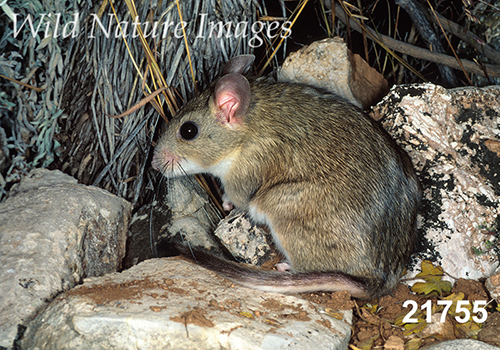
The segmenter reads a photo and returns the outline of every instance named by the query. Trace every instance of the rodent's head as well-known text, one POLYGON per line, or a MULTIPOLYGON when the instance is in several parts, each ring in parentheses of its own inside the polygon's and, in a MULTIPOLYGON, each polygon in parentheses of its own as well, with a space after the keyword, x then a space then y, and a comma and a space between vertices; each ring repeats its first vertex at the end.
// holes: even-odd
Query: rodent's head
POLYGON ((206 90, 183 107, 168 125, 166 131, 160 138, 156 147, 152 165, 155 169, 160 170, 166 177, 174 177, 188 174, 209 173, 222 178, 239 152, 239 147, 245 132, 244 117, 250 105, 250 85, 248 81, 241 73, 246 70, 253 60, 250 56, 238 56, 227 63, 223 70, 224 75, 210 88, 206 90))

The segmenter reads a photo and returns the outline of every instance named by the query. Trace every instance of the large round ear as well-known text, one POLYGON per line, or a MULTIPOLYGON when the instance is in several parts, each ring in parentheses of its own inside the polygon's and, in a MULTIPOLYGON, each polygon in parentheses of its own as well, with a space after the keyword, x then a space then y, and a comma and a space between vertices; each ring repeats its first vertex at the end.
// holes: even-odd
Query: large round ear
POLYGON ((235 57, 231 59, 223 66, 221 74, 222 76, 227 74, 234 73, 245 74, 251 66, 254 60, 255 60, 255 56, 250 54, 245 55, 240 55, 235 57))
POLYGON ((242 124, 243 120, 242 118, 248 110, 250 103, 250 85, 247 79, 240 74, 235 73, 231 73, 220 78, 216 84, 214 92, 213 100, 216 116, 219 121, 224 124, 228 124, 231 127, 242 124))

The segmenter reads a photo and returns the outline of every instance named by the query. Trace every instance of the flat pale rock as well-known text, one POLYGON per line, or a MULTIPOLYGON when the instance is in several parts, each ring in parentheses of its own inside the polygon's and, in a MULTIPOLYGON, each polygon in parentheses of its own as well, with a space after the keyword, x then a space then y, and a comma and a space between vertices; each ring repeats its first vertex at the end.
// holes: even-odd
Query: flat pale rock
POLYGON ((209 271, 189 262, 175 258, 164 258, 147 260, 123 272, 85 280, 84 284, 59 296, 30 324, 21 343, 21 348, 40 349, 234 349, 346 349, 351 332, 352 314, 351 310, 338 312, 342 320, 331 317, 318 306, 308 301, 292 296, 261 292, 237 286, 209 271))
POLYGON ((388 83, 385 78, 358 55, 351 52, 340 36, 317 41, 289 55, 278 72, 278 81, 285 82, 302 83, 325 89, 342 97, 358 107, 368 108, 378 102, 388 91, 388 83))
POLYGON ((447 341, 427 347, 420 349, 423 350, 455 350, 459 349, 476 350, 496 350, 500 349, 500 348, 480 341, 469 339, 459 339, 447 341))

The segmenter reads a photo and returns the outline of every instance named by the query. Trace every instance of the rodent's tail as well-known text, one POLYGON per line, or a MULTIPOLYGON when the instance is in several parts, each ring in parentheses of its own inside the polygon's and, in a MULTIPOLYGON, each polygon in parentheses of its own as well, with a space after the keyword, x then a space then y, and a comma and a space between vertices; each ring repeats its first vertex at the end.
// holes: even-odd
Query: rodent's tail
POLYGON ((315 272, 293 273, 261 270, 236 263, 214 255, 206 251, 199 249, 186 247, 185 245, 176 245, 182 256, 196 263, 201 266, 213 271, 225 278, 243 286, 267 292, 286 293, 303 293, 321 291, 331 292, 347 290, 354 298, 365 299, 371 299, 382 294, 377 284, 367 280, 336 272, 315 272))

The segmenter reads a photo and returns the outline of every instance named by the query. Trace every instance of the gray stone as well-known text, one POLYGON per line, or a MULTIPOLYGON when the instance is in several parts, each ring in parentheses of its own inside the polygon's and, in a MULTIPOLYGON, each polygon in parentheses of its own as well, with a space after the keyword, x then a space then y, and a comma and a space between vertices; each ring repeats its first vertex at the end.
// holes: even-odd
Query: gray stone
POLYGON ((123 266, 127 268, 147 259, 172 255, 173 249, 170 245, 173 238, 182 240, 188 244, 209 249, 221 249, 218 243, 213 236, 213 232, 221 218, 220 213, 213 205, 207 194, 192 175, 182 178, 162 179, 153 202, 139 209, 133 216, 129 232, 129 243, 127 247, 127 253, 123 266))
POLYGON ((480 341, 469 339, 459 339, 453 340, 446 341, 436 344, 422 348, 420 350, 455 350, 459 349, 476 350, 496 350, 500 349, 500 348, 480 341))
POLYGON ((221 243, 238 262, 248 263, 254 265, 261 265, 266 261, 271 259, 275 252, 270 246, 272 242, 271 234, 267 232, 261 227, 255 225, 241 212, 233 210, 225 219, 221 221, 214 234, 220 239, 221 243))
POLYGON ((374 108, 373 117, 381 120, 386 129, 409 154, 416 168, 423 187, 423 199, 419 221, 419 229, 427 241, 427 248, 420 256, 437 262, 450 277, 476 279, 490 276, 499 265, 498 256, 493 248, 498 242, 498 231, 500 223, 500 166, 498 159, 500 152, 500 87, 476 88, 465 88, 449 90, 430 84, 394 87, 381 103, 374 108))
POLYGON ((164 235, 170 238, 179 235, 193 246, 198 246, 210 249, 217 245, 212 236, 213 231, 220 220, 216 211, 212 208, 212 204, 207 194, 201 187, 193 175, 179 178, 165 179, 167 189, 165 197, 159 199, 171 209, 171 221, 164 225, 164 235))
POLYGON ((98 276, 118 270, 125 251, 125 245, 131 207, 128 202, 98 188, 81 185, 73 178, 58 171, 50 171, 43 169, 35 169, 15 188, 10 193, 10 197, 0 204, 0 296, 0 346, 10 347, 17 333, 18 325, 25 325, 58 294, 73 287, 86 276, 98 276))
POLYGON ((481 331, 477 334, 477 340, 484 341, 497 346, 500 346, 500 312, 491 312, 488 316, 482 327, 481 331))
POLYGON ((495 273, 495 274, 488 278, 485 283, 485 286, 488 290, 492 298, 493 298, 498 302, 496 303, 500 303, 500 267, 495 273))
POLYGON ((85 279, 84 284, 57 297, 44 312, 37 316, 29 326, 20 344, 22 349, 146 349, 285 349, 346 349, 349 340, 352 311, 341 311, 342 321, 332 317, 319 306, 297 297, 261 292, 233 285, 214 273, 184 260, 172 258, 147 260, 121 273, 113 273, 102 277, 85 279))

